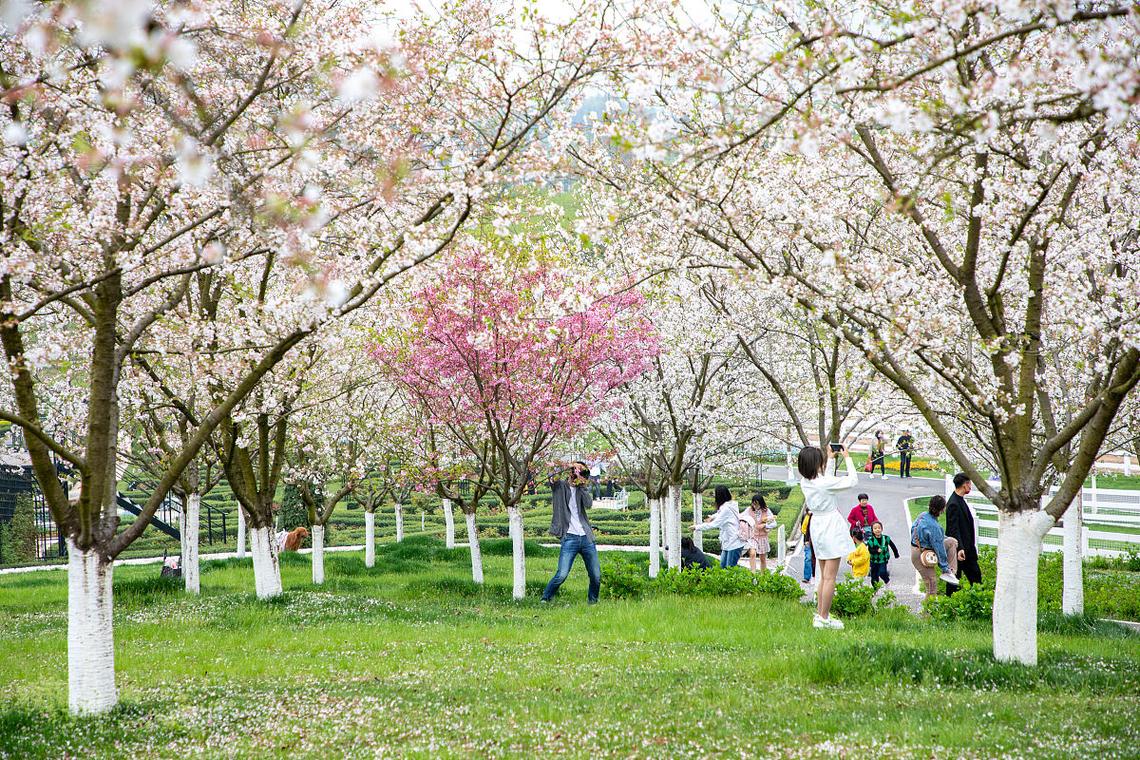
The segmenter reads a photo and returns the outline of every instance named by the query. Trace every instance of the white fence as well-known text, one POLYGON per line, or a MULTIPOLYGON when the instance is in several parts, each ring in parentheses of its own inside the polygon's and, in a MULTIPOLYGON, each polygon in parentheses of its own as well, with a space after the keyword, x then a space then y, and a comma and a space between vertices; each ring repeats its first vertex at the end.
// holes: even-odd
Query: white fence
MULTIPOLYGON (((1140 549, 1140 491, 1097 489, 1095 476, 1091 486, 1083 489, 1083 524, 1081 534, 1082 556, 1120 556, 1132 549, 1140 549)), ((998 532, 998 510, 979 492, 975 491, 966 498, 978 516, 979 542, 985 545, 996 545, 998 532)), ((1043 542, 1044 551, 1059 552, 1063 550, 1063 528, 1059 525, 1050 530, 1043 542)), ((946 496, 954 490, 952 480, 948 475, 945 480, 946 496)))

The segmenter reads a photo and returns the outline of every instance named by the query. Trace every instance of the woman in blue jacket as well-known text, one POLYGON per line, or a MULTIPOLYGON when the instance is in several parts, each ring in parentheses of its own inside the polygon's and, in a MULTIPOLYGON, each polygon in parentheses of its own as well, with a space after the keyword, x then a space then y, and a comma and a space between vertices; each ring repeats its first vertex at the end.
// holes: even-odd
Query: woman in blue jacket
POLYGON ((929 500, 928 510, 917 517, 911 527, 911 551, 912 563, 925 585, 926 598, 931 598, 937 594, 937 582, 939 578, 949 584, 957 587, 958 581, 956 576, 958 545, 955 539, 946 536, 937 518, 945 510, 946 502, 944 496, 936 495, 929 500), (927 564, 923 560, 923 554, 931 550, 937 559, 936 564, 927 564), (936 572, 935 567, 941 568, 941 576, 936 572))

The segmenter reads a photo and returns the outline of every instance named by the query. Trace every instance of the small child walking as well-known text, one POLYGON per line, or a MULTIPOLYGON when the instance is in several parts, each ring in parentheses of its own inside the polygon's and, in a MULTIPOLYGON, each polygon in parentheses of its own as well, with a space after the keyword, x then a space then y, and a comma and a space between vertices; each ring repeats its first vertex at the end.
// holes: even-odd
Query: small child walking
POLYGON ((855 549, 847 555, 847 560, 851 567, 851 573, 853 578, 860 580, 867 577, 869 568, 870 558, 869 551, 861 529, 851 529, 851 537, 855 544, 855 549))
POLYGON ((899 553, 890 536, 884 533, 882 523, 876 520, 872 524, 872 534, 867 540, 870 563, 870 579, 873 587, 879 580, 885 585, 890 583, 888 564, 891 551, 897 560, 899 553))
POLYGON ((756 572, 756 560, 759 555, 761 572, 767 572, 767 556, 770 550, 770 542, 769 538, 770 530, 776 527, 775 517, 766 504, 764 496, 758 493, 752 496, 750 507, 741 515, 741 535, 746 541, 746 548, 749 553, 750 570, 756 572))

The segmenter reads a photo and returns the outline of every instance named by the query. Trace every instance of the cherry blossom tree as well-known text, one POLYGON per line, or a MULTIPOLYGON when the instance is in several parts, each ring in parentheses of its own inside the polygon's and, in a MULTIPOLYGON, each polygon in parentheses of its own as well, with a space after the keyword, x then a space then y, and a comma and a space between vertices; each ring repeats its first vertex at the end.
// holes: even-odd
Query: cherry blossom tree
MULTIPOLYGON (((315 365, 316 371, 304 380, 306 389, 292 415, 284 480, 295 486, 306 509, 311 530, 313 584, 322 584, 325 578, 324 555, 326 526, 336 507, 370 477, 370 465, 382 445, 389 426, 379 421, 386 421, 396 400, 393 391, 377 382, 375 367, 360 362, 362 352, 350 339, 335 356, 326 356, 315 365)), ((377 489, 373 489, 366 501, 366 514, 375 514, 377 489)), ((374 525, 369 525, 369 539, 374 540, 374 525)))
POLYGON ((662 526, 668 567, 679 568, 682 519, 682 487, 689 473, 702 462, 712 467, 733 451, 764 436, 763 410, 769 408, 753 379, 751 368, 742 359, 737 338, 731 326, 701 293, 704 288, 719 289, 724 284, 677 275, 662 278, 650 292, 652 320, 661 337, 662 349, 647 372, 622 389, 623 404, 619 413, 601 417, 597 425, 613 446, 632 462, 642 462, 650 517, 650 576, 658 574, 656 525, 662 526))
MULTIPOLYGON (((20 5, 0 41, 0 129, 6 139, 0 159, 0 222, 5 265, 0 273, 0 334, 10 372, 1 416, 23 428, 38 481, 56 523, 69 540, 69 700, 73 712, 100 713, 116 704, 111 623, 111 561, 144 531, 159 505, 218 427, 240 449, 232 413, 291 350, 327 323, 366 304, 390 279, 445 249, 490 185, 538 169, 546 151, 535 148, 538 133, 556 127, 586 81, 618 70, 629 61, 616 6, 588 11, 554 28, 535 13, 522 23, 475 1, 453 4, 443 16, 417 16, 401 23, 379 17, 371 4, 313 2, 118 4, 63 1, 20 5), (209 272, 246 293, 256 306, 232 305, 221 321, 247 339, 237 348, 226 334, 204 360, 216 364, 212 404, 194 413, 193 432, 162 474, 138 521, 120 531, 114 499, 121 421, 130 410, 120 392, 124 364, 134 351, 182 350, 179 331, 162 329, 199 274, 209 272), (81 409, 49 396, 54 362, 71 367, 64 380, 86 397, 81 409), (78 472, 80 497, 69 504, 56 473, 56 459, 78 472), (516 45, 520 29, 534 38, 523 48, 516 45)), ((272 475, 269 447, 282 431, 261 415, 285 411, 262 406, 247 427, 265 453, 263 474, 272 475)))
POLYGON ((1014 4, 968 8, 954 4, 898 14, 890 6, 777 8, 793 44, 779 47, 783 67, 793 58, 801 71, 790 79, 746 64, 750 52, 742 44, 723 56, 719 91, 672 103, 678 148, 654 166, 659 200, 682 225, 721 251, 720 262, 759 271, 774 291, 784 293, 852 345, 915 406, 945 448, 1000 511, 998 571, 994 610, 994 655, 999 659, 1036 664, 1037 563, 1043 537, 1074 501, 1125 399, 1140 381, 1137 321, 1135 114, 1140 14, 1133 5, 1014 4), (1001 485, 986 483, 973 451, 982 451, 1001 473, 1001 485))
POLYGON ((640 311, 643 299, 635 290, 604 296, 600 285, 564 264, 542 260, 529 251, 498 249, 473 241, 462 246, 430 283, 415 292, 400 321, 412 328, 388 336, 377 348, 376 357, 394 382, 402 387, 432 425, 494 476, 489 487, 508 510, 514 558, 514 599, 525 595, 525 563, 520 503, 536 464, 558 436, 571 435, 607 404, 612 391, 643 372, 656 349, 656 334, 640 311))

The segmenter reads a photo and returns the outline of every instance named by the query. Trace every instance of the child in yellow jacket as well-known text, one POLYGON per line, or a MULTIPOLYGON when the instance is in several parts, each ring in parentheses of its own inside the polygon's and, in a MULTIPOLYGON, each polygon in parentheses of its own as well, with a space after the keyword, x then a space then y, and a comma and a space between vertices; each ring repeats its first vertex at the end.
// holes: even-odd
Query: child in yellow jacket
POLYGON ((852 569, 852 578, 861 579, 868 577, 870 562, 870 555, 869 550, 865 542, 862 529, 852 529, 851 536, 855 544, 855 550, 847 555, 847 560, 852 569))

